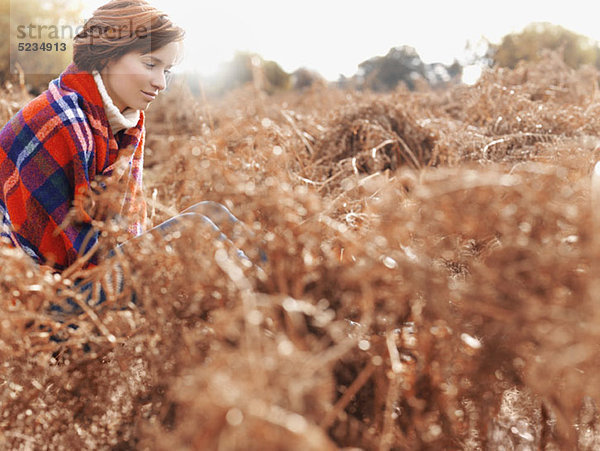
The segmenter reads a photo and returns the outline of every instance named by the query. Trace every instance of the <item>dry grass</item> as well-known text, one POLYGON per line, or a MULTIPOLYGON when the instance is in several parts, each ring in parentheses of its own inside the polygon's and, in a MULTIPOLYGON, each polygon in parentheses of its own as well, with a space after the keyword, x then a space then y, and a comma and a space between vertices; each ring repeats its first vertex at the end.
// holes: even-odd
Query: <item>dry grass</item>
MULTIPOLYGON (((126 293, 110 290, 111 261, 92 271, 73 271, 62 278, 42 271, 17 251, 1 247, 0 288, 0 445, 15 449, 335 449, 349 447, 368 449, 594 449, 599 438, 594 400, 600 397, 598 288, 598 186, 592 183, 593 166, 598 157, 598 73, 585 69, 573 72, 552 54, 538 64, 488 72, 475 87, 458 86, 442 92, 349 93, 318 87, 304 93, 268 97, 248 87, 210 105, 174 89, 149 110, 146 188, 154 225, 199 200, 215 200, 228 206, 250 228, 226 230, 255 263, 262 249, 268 258, 261 266, 244 264, 231 245, 216 240, 209 229, 188 227, 164 240, 151 237, 133 242, 119 262, 125 274, 126 293), (76 276, 109 286, 107 302, 100 307, 84 307, 84 313, 63 323, 47 312, 50 304, 68 297, 76 276), (129 291, 138 293, 137 304, 129 303, 129 291)), ((111 224, 103 222, 108 247, 121 239, 111 224)))

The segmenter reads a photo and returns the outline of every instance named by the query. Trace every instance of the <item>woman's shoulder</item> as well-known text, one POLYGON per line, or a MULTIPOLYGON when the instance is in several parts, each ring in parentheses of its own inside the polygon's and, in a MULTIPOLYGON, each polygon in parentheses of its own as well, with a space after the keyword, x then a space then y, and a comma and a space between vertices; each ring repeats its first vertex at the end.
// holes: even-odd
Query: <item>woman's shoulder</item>
POLYGON ((80 96, 77 92, 61 90, 51 83, 48 89, 24 105, 0 130, 0 148, 5 154, 14 156, 18 154, 20 159, 26 154, 33 155, 37 149, 51 143, 53 148, 61 148, 68 141, 76 141, 85 149, 92 141, 92 132, 82 107, 80 96))
POLYGON ((7 129, 11 129, 14 133, 26 128, 27 132, 35 134, 44 128, 51 127, 55 129, 59 129, 74 123, 86 124, 86 116, 82 106, 82 99, 81 95, 74 91, 68 91, 62 90, 53 82, 51 82, 48 89, 26 103, 4 126, 0 132, 1 136, 7 129))
POLYGON ((49 84, 48 89, 32 100, 23 108, 23 113, 26 120, 36 115, 42 119, 47 117, 60 116, 65 121, 72 120, 78 118, 85 121, 85 115, 83 109, 83 99, 81 95, 75 91, 61 89, 56 79, 49 84))

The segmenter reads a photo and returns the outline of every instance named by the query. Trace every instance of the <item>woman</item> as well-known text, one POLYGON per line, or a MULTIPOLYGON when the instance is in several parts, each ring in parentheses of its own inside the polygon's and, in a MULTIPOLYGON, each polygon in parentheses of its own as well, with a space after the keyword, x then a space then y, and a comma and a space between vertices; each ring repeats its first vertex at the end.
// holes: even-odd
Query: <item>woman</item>
MULTIPOLYGON (((173 24, 167 16, 143 0, 114 0, 96 10, 74 39, 73 61, 60 76, 49 84, 49 89, 28 103, 0 130, 0 216, 2 220, 2 233, 14 246, 18 246, 39 263, 62 272, 83 255, 95 249, 99 234, 92 226, 92 216, 85 208, 85 201, 95 177, 112 175, 117 159, 127 158, 128 165, 124 175, 125 189, 120 215, 128 219, 128 230, 133 237, 143 232, 147 212, 142 190, 142 177, 145 130, 145 110, 158 94, 166 88, 169 71, 180 55, 184 30, 173 24)), ((201 204, 185 216, 206 212, 201 204)), ((98 255, 94 254, 85 266, 98 264, 98 255)), ((221 208, 218 204, 204 204, 207 208, 217 211, 221 208)), ((225 211, 220 213, 235 222, 234 217, 225 211)))
MULTIPOLYGON (((21 248, 39 264, 49 266, 53 271, 63 272, 68 268, 87 267, 99 264, 98 241, 100 234, 92 225, 95 215, 88 207, 89 195, 99 178, 119 174, 125 190, 121 197, 121 209, 115 215, 127 219, 128 231, 133 237, 143 234, 146 217, 146 206, 143 195, 142 179, 146 108, 166 86, 169 72, 181 53, 184 31, 173 23, 166 15, 142 0, 113 0, 96 10, 74 39, 73 61, 60 76, 51 82, 48 89, 23 107, 0 131, 0 232, 6 242, 21 248)), ((156 227, 161 234, 199 219, 220 233, 219 239, 227 239, 216 224, 234 223, 238 221, 222 204, 203 202, 190 207, 180 215, 156 227)), ((88 304, 99 304, 105 301, 104 289, 78 278, 75 282, 86 296, 88 304)), ((62 305, 52 304, 51 309, 58 315, 80 313, 79 305, 70 298, 62 305)), ((117 273, 115 277, 119 292, 123 289, 122 279, 117 273)))

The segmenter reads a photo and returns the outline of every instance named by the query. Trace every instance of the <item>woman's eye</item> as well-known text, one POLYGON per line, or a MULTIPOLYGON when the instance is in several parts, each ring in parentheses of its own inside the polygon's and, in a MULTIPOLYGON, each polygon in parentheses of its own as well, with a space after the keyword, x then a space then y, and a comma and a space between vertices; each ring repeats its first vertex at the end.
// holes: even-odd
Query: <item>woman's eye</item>
POLYGON ((155 65, 151 63, 145 63, 146 66, 150 68, 153 68, 155 65))

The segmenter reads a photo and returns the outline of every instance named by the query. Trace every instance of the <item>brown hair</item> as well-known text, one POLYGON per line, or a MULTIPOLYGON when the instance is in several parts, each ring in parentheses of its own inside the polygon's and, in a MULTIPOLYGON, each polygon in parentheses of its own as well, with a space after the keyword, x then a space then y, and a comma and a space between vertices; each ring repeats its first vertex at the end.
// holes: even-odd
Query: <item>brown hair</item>
POLYGON ((84 24, 83 28, 74 38, 73 60, 79 69, 91 72, 95 70, 101 71, 109 61, 118 59, 128 53, 135 51, 145 54, 159 49, 169 43, 182 40, 185 34, 184 30, 173 23, 167 15, 154 7, 144 0, 113 0, 94 11, 93 16, 84 24))

